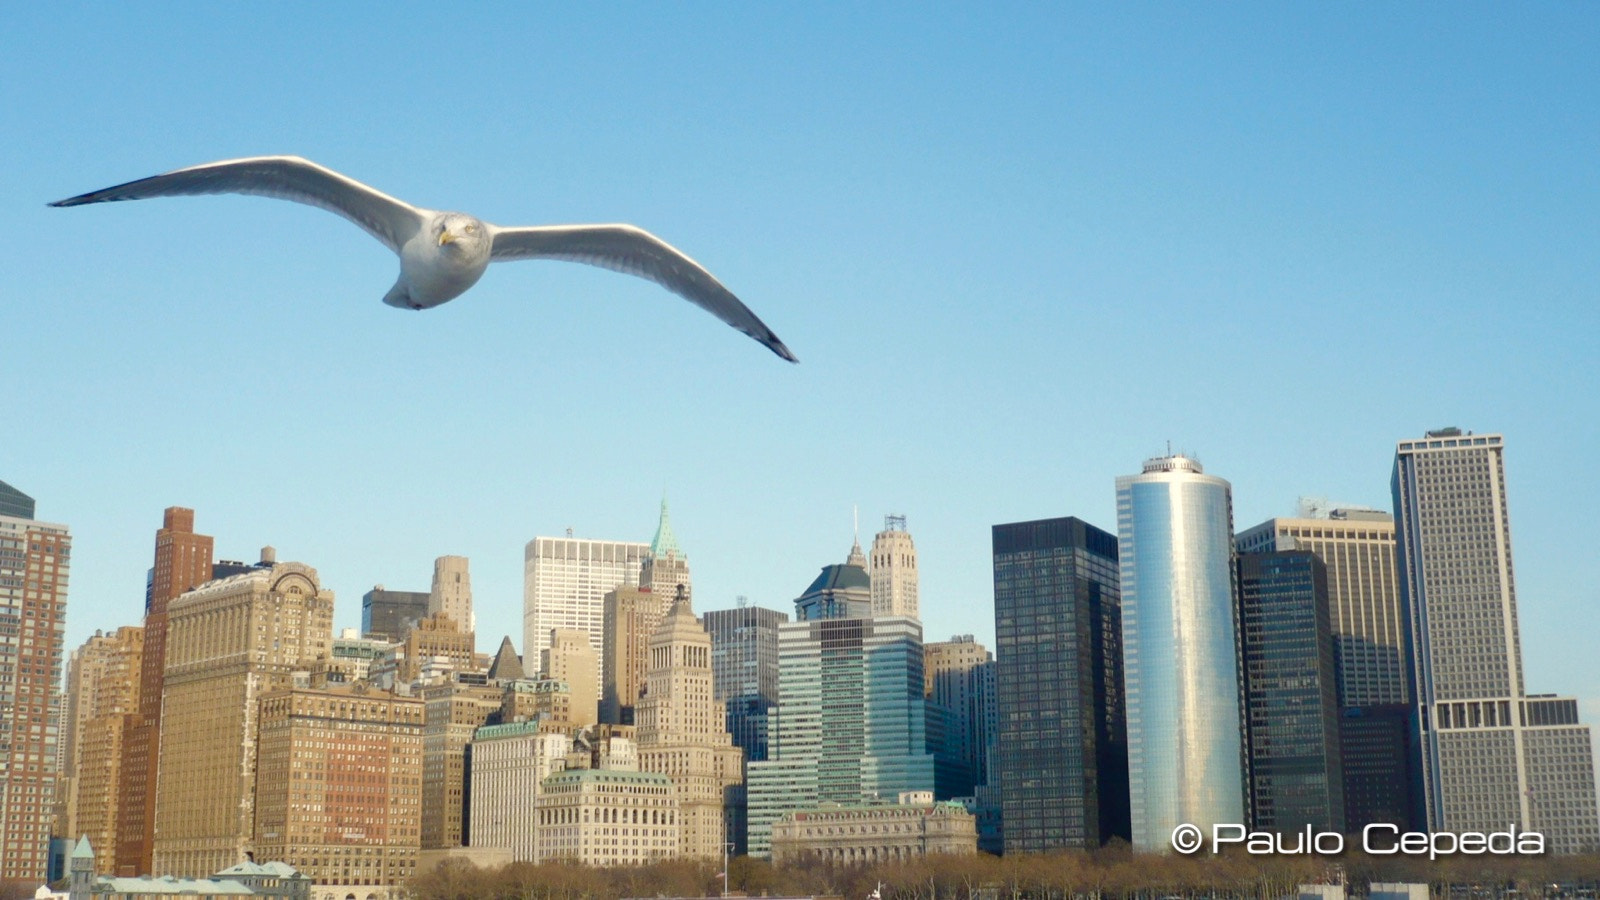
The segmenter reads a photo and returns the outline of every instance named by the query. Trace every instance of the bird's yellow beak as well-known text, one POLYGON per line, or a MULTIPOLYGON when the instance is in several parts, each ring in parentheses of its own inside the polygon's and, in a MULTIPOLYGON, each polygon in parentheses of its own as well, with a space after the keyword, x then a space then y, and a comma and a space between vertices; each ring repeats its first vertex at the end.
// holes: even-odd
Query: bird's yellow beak
POLYGON ((450 232, 446 231, 441 233, 438 242, 440 246, 454 242, 456 239, 450 232))

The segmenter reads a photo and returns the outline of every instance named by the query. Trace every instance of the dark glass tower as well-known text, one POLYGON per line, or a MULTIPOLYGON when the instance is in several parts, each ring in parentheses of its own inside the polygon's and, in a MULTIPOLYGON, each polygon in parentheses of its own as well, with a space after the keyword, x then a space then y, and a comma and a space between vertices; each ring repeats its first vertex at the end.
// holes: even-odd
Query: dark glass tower
POLYGON ((1323 562, 1310 550, 1239 555, 1237 582, 1242 663, 1247 786, 1253 828, 1288 834, 1309 825, 1318 830, 1344 831, 1345 811, 1340 760, 1336 676, 1329 612, 1327 574, 1323 562))
POLYGON ((362 596, 362 633, 365 638, 398 642, 404 640, 407 632, 419 621, 427 617, 430 593, 387 590, 381 586, 377 586, 362 596))
POLYGON ((1122 641, 1117 538, 1074 517, 993 526, 992 532, 996 627, 996 696, 999 732, 992 764, 1000 784, 1004 851, 1008 853, 1097 847, 1114 837, 1131 837, 1125 709, 1122 687, 1122 641))

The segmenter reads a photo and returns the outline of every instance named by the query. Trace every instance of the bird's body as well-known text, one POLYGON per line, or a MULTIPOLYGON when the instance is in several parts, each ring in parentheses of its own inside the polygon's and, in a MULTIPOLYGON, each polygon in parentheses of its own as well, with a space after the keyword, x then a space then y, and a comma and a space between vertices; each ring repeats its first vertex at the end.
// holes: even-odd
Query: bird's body
POLYGON ((481 278, 491 260, 491 240, 472 238, 490 235, 490 227, 472 217, 457 213, 431 213, 422 228, 399 248, 401 272, 395 285, 383 299, 385 303, 396 307, 420 310, 434 307, 461 295, 481 278))
POLYGON ((481 278, 491 261, 517 259, 556 259, 586 263, 649 279, 714 314, 792 363, 798 360, 761 320, 699 264, 647 231, 624 224, 517 227, 499 227, 462 213, 433 211, 412 206, 329 169, 297 157, 280 156, 229 160, 186 168, 52 203, 61 207, 91 203, 179 195, 233 193, 261 195, 313 205, 346 217, 398 254, 400 277, 383 299, 387 305, 417 310, 438 306, 464 293, 481 278))

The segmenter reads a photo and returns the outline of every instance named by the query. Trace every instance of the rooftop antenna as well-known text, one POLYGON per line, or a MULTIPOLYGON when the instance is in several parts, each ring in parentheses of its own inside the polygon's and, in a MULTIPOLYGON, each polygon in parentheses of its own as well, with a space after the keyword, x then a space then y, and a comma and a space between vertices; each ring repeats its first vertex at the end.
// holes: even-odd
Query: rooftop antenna
POLYGON ((852 508, 853 524, 853 534, 857 543, 859 543, 859 523, 858 506, 853 504, 852 508))

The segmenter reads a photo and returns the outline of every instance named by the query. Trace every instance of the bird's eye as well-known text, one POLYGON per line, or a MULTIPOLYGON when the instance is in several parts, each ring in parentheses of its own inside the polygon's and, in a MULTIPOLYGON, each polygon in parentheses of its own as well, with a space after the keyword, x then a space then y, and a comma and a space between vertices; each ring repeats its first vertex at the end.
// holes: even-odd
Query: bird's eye
POLYGON ((468 233, 474 233, 476 230, 476 226, 472 224, 465 225, 465 231, 468 233))

